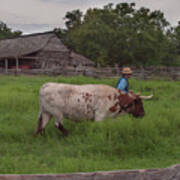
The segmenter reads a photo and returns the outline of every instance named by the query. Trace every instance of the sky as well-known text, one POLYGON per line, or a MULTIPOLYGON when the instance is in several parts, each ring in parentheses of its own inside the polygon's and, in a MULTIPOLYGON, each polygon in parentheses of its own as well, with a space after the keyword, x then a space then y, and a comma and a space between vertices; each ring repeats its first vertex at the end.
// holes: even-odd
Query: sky
POLYGON ((96 7, 101 8, 109 3, 117 4, 123 2, 129 2, 127 3, 136 2, 136 8, 144 7, 148 8, 153 11, 154 10, 160 10, 164 13, 165 17, 170 23, 172 26, 176 26, 180 19, 180 15, 179 11, 180 7, 180 0, 121 0, 0 0, 0 20, 8 25, 13 31, 18 30, 22 31, 24 34, 35 33, 53 30, 53 29, 58 27, 63 28, 65 27, 64 22, 65 22, 63 18, 67 12, 72 10, 79 9, 85 13, 87 9, 96 7))

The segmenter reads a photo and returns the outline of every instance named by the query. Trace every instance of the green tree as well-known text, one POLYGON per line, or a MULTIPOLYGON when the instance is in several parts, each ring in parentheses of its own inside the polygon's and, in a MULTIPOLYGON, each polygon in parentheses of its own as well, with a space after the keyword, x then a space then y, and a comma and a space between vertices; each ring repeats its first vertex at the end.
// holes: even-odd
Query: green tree
POLYGON ((168 65, 174 63, 172 64, 180 66, 180 21, 179 21, 177 26, 173 28, 173 27, 167 31, 167 35, 168 39, 170 42, 169 47, 167 49, 169 52, 166 59, 164 59, 164 63, 168 65), (173 59, 172 57, 173 55, 173 59))
POLYGON ((23 33, 20 31, 15 31, 13 32, 6 24, 1 21, 0 22, 0 39, 10 38, 19 36, 23 33))
POLYGON ((68 30, 69 30, 78 26, 81 25, 82 17, 83 13, 78 9, 76 10, 71 11, 73 12, 67 12, 64 18, 65 20, 65 24, 68 30))
MULTIPOLYGON (((166 64, 166 65, 173 61, 176 57, 176 52, 175 41, 172 40, 172 35, 168 35, 168 33, 170 26, 169 22, 165 19, 164 14, 160 11, 150 11, 150 9, 143 7, 135 10, 135 3, 120 3, 115 6, 111 3, 106 5, 102 9, 96 8, 91 8, 87 10, 84 16, 78 10, 66 13, 66 21, 67 30, 65 33, 65 40, 68 45, 76 51, 88 57, 98 64, 105 65, 112 65, 116 64, 123 65, 132 65, 144 66, 166 64)), ((176 29, 178 35, 178 29, 176 29)))

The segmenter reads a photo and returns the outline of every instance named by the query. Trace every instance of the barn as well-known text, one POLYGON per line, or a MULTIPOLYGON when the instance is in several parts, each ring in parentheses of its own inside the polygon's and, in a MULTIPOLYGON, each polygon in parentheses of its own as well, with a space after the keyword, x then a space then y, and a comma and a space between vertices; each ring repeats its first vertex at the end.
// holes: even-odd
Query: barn
POLYGON ((81 67, 93 67, 94 63, 87 58, 81 55, 74 52, 65 45, 62 41, 57 35, 55 31, 48 32, 25 35, 19 37, 8 39, 0 40, 0 67, 1 71, 7 72, 13 69, 17 70, 26 69, 54 69, 70 67, 76 68, 81 67))

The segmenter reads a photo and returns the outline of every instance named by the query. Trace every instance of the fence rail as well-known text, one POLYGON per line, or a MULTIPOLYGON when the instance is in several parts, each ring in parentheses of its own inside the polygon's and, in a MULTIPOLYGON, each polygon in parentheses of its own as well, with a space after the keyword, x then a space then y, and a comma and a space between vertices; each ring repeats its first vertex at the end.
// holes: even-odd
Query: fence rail
MULTIPOLYGON (((54 76, 59 75, 68 76, 72 76, 81 75, 95 77, 99 78, 100 77, 120 77, 122 68, 112 67, 97 68, 91 67, 85 67, 79 68, 70 67, 66 68, 62 68, 46 69, 17 69, 19 70, 13 69, 8 69, 7 73, 4 69, 0 69, 0 73, 3 74, 12 74, 16 75, 20 74, 33 75, 45 75, 54 76)), ((180 80, 180 67, 152 67, 142 68, 132 67, 133 72, 133 76, 140 79, 150 79, 154 77, 159 77, 167 79, 178 80, 180 80)))
POLYGON ((168 168, 158 169, 150 169, 134 170, 130 170, 110 171, 102 172, 82 173, 62 174, 45 174, 19 175, 0 175, 0 179, 7 180, 179 180, 180 178, 180 164, 168 168))

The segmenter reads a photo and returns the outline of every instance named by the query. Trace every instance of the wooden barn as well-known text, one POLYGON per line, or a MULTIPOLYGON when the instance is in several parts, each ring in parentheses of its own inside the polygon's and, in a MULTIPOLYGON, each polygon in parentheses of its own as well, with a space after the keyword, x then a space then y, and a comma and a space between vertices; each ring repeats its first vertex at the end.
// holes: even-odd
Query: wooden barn
POLYGON ((6 71, 6 72, 10 69, 17 69, 15 70, 24 69, 49 69, 71 67, 75 68, 80 66, 87 67, 93 67, 94 63, 85 57, 72 51, 65 46, 60 38, 56 34, 53 30, 52 32, 38 33, 29 35, 25 35, 15 38, 0 40, 0 68, 6 71))

